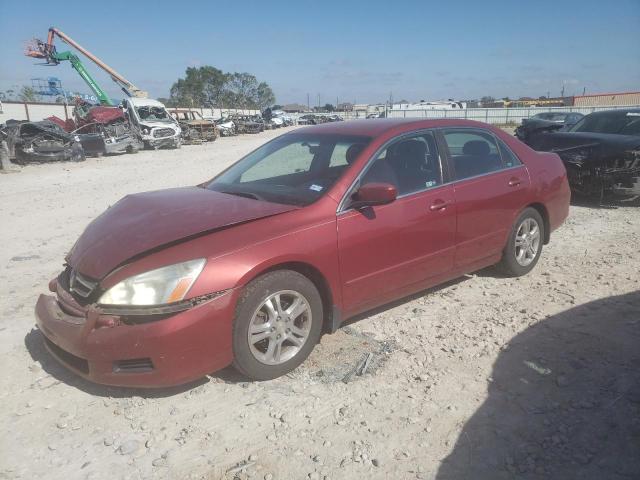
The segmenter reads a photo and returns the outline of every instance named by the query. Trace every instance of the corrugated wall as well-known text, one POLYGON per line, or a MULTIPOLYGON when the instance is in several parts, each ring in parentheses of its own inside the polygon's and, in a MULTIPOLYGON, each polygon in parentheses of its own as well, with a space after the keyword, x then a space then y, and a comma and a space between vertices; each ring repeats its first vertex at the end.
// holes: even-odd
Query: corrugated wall
POLYGON ((596 95, 576 96, 574 98, 574 106, 635 106, 640 105, 640 92, 629 92, 627 93, 620 93, 596 95))

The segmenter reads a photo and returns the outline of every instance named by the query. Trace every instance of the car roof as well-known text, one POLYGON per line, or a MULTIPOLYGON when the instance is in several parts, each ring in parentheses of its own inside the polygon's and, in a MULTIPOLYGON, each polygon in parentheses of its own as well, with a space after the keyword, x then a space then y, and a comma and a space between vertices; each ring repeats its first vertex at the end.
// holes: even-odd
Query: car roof
POLYGON ((137 107, 138 106, 145 106, 166 107, 162 103, 154 99, 142 98, 131 97, 127 99, 131 104, 137 107))
POLYGON ((625 115, 629 113, 636 113, 636 114, 640 113, 640 108, 630 108, 626 109, 622 108, 620 109, 602 110, 590 113, 589 116, 606 115, 617 114, 621 115, 625 115))
POLYGON ((345 122, 340 122, 324 123, 319 125, 307 126, 296 130, 291 134, 302 133, 311 133, 332 134, 376 137, 381 135, 390 131, 408 131, 425 128, 452 127, 473 127, 477 128, 492 129, 491 125, 482 122, 460 119, 431 119, 409 118, 384 118, 380 119, 358 119, 345 122))

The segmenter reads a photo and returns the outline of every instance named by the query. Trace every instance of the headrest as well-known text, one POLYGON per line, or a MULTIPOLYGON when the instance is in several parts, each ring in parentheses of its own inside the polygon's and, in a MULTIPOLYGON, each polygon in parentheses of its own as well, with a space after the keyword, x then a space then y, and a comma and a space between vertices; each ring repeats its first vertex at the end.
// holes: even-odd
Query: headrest
POLYGON ((425 143, 417 140, 407 140, 401 142, 394 147, 393 152, 393 156, 394 160, 417 160, 424 161, 426 152, 426 147, 425 143))
POLYGON ((463 154, 468 155, 481 155, 485 156, 490 154, 490 150, 489 144, 485 141, 481 140, 473 140, 465 143, 463 147, 463 154))
POLYGON ((364 144, 357 143, 352 145, 347 149, 345 156, 346 158, 346 162, 350 165, 353 163, 360 153, 364 150, 365 146, 364 144))

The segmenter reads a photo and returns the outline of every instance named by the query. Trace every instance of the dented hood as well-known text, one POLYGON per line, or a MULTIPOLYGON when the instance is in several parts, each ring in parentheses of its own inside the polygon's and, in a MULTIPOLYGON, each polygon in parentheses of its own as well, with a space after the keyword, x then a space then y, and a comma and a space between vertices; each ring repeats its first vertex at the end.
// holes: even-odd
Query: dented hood
POLYGON ((221 193, 197 187, 187 187, 148 192, 126 196, 90 223, 67 256, 67 262, 79 272, 95 279, 101 279, 114 269, 133 257, 157 248, 232 225, 258 219, 296 209, 296 206, 266 202, 221 193))

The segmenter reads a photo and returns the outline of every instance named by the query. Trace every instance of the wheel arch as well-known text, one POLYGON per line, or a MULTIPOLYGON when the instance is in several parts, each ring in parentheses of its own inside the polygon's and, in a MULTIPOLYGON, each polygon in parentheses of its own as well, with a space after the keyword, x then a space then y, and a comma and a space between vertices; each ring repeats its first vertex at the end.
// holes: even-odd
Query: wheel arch
POLYGON ((536 202, 531 204, 526 207, 529 208, 533 208, 539 213, 543 220, 544 234, 544 245, 548 244, 550 240, 550 224, 548 211, 544 204, 536 202))

